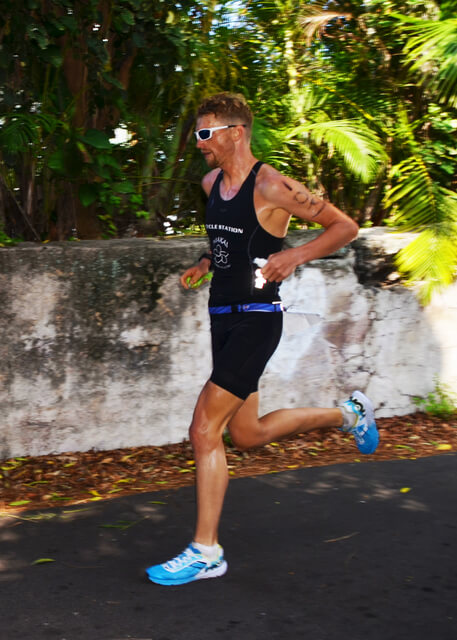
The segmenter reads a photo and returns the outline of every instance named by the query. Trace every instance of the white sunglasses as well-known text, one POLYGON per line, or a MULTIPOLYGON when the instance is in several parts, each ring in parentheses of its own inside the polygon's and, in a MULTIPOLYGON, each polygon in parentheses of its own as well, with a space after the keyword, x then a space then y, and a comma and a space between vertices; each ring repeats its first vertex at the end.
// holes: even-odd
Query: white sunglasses
POLYGON ((215 127, 205 128, 199 130, 194 132, 196 137, 197 141, 205 141, 211 139, 213 132, 222 129, 233 128, 237 126, 241 126, 246 127, 246 124, 231 124, 229 125, 224 125, 215 127))

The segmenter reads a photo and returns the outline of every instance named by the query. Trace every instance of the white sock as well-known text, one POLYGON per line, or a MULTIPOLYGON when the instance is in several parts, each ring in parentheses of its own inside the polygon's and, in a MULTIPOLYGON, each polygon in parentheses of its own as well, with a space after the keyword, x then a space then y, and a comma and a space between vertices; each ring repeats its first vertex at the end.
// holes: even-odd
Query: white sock
POLYGON ((200 551, 207 559, 211 560, 215 560, 220 556, 221 548, 217 542, 215 545, 210 546, 195 542, 192 542, 192 545, 200 551))
POLYGON ((351 428, 356 424, 358 416, 353 412, 349 410, 343 405, 339 407, 342 412, 343 416, 343 424, 342 426, 343 430, 347 430, 351 428))

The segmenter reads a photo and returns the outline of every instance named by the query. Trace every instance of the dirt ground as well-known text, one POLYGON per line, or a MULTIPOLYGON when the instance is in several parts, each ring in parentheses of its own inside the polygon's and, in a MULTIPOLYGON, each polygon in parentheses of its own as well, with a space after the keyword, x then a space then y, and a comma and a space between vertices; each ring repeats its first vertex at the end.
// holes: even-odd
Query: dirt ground
MULTIPOLYGON (((85 503, 133 493, 176 488, 194 483, 195 466, 190 443, 186 442, 159 447, 155 446, 77 453, 73 452, 35 457, 19 457, 0 462, 0 512, 6 513, 85 503)), ((372 460, 415 459, 457 450, 457 414, 447 420, 418 412, 405 416, 379 419, 377 423, 380 431, 380 444, 375 455, 365 456, 359 453, 352 438, 337 430, 324 433, 317 431, 270 444, 252 451, 241 453, 226 442, 227 458, 230 476, 235 478, 276 472, 304 467, 323 466, 340 463, 368 462, 372 460)))

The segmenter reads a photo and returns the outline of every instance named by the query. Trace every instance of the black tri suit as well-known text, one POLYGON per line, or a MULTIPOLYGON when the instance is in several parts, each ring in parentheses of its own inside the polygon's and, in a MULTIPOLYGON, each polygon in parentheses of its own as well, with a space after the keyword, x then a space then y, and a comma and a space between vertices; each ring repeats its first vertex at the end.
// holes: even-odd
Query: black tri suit
POLYGON ((206 228, 210 241, 214 274, 211 284, 209 303, 212 341, 213 369, 210 380, 240 398, 245 399, 258 389, 258 381, 268 361, 278 345, 282 331, 282 308, 279 296, 279 284, 267 282, 262 286, 256 273, 260 267, 253 262, 257 258, 267 259, 269 255, 281 251, 283 239, 272 235, 262 228, 257 218, 254 205, 254 189, 257 173, 263 162, 256 162, 236 196, 229 200, 223 200, 220 195, 220 185, 223 175, 222 169, 215 181, 210 193, 206 209, 206 228))

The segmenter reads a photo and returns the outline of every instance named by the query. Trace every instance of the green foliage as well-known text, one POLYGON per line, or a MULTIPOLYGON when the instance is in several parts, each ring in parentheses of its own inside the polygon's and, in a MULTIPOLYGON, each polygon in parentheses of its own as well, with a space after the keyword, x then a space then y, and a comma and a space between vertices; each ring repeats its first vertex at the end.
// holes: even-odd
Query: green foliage
POLYGON ((14 239, 10 238, 7 234, 5 234, 3 230, 0 227, 0 247, 11 246, 13 246, 19 242, 19 239, 14 239))
POLYGON ((5 238, 46 239, 69 238, 89 225, 91 235, 120 236, 131 226, 149 234, 196 232, 201 229, 204 201, 199 181, 206 168, 192 138, 195 110, 203 96, 220 90, 243 91, 256 112, 252 146, 258 157, 303 182, 356 219, 361 226, 384 224, 420 232, 417 240, 398 255, 398 267, 412 281, 421 281, 423 300, 455 277, 457 153, 454 143, 457 126, 457 65, 455 1, 372 0, 368 2, 311 0, 261 0, 242 5, 232 0, 184 0, 178 5, 160 0, 62 0, 13 2, 0 0, 0 199, 6 208, 1 218, 5 238), (114 131, 121 128, 128 133, 125 143, 113 143, 114 131))
POLYGON ((301 125, 294 130, 291 135, 305 134, 309 133, 311 138, 318 147, 324 142, 338 154, 348 171, 365 183, 370 183, 376 178, 382 168, 386 164, 387 158, 384 148, 375 132, 366 126, 364 122, 347 120, 339 120, 335 121, 327 121, 301 125))
POLYGON ((415 404, 422 410, 434 416, 444 419, 448 419, 454 416, 457 411, 457 399, 449 390, 445 385, 436 382, 435 390, 427 394, 426 398, 415 398, 415 404))
POLYGON ((406 60, 411 66, 411 70, 419 73, 420 82, 429 84, 432 91, 437 93, 438 100, 453 107, 457 107, 457 17, 440 20, 428 20, 409 18, 398 14, 398 17, 403 29, 409 36, 408 40, 405 46, 406 60))

